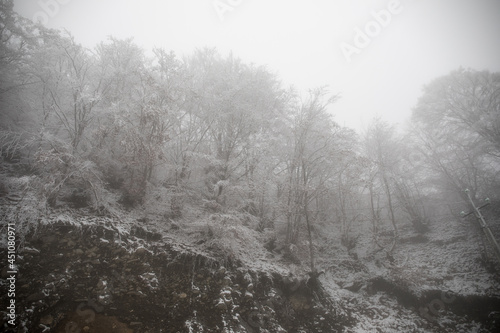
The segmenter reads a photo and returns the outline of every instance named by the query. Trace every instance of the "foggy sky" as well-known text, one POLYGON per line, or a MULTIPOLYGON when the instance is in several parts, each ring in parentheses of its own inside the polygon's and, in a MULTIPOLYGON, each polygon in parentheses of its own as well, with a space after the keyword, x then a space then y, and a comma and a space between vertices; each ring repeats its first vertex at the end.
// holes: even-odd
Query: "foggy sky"
POLYGON ((264 65, 271 71, 277 73, 285 85, 293 85, 301 92, 327 84, 332 93, 339 93, 343 97, 330 108, 338 123, 360 130, 377 114, 389 122, 404 124, 416 103, 424 84, 461 66, 481 70, 500 71, 500 0, 319 0, 301 1, 279 0, 76 0, 15 0, 15 10, 23 16, 42 20, 48 27, 69 29, 77 41, 90 48, 110 36, 121 38, 134 37, 134 41, 146 50, 150 50, 155 46, 174 51, 179 56, 190 54, 194 49, 207 46, 216 48, 224 55, 231 51, 246 62, 264 65), (346 57, 345 48, 354 52, 346 57))

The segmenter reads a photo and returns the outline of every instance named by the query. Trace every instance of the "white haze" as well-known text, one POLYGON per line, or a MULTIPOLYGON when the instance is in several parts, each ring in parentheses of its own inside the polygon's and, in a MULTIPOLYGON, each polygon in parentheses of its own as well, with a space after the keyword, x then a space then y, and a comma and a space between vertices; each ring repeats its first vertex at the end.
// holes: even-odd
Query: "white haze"
POLYGON ((404 124, 408 119, 424 84, 461 66, 466 68, 500 70, 500 0, 355 0, 315 0, 307 1, 273 0, 134 0, 15 0, 15 10, 25 17, 44 19, 48 27, 68 29, 77 41, 90 48, 110 36, 121 38, 133 37, 135 42, 146 50, 159 47, 174 51, 178 56, 186 55, 201 47, 216 47, 223 55, 231 52, 245 61, 263 65, 279 75, 285 85, 294 85, 302 94, 312 88, 327 85, 332 93, 338 93, 343 97, 330 108, 339 123, 359 130, 377 115, 392 123, 404 124), (360 48, 349 63, 341 50, 342 43, 354 45, 357 29, 361 30, 377 24, 373 12, 389 11, 392 5, 399 9, 376 33, 367 47, 360 48), (223 14, 219 8, 227 9, 223 14))

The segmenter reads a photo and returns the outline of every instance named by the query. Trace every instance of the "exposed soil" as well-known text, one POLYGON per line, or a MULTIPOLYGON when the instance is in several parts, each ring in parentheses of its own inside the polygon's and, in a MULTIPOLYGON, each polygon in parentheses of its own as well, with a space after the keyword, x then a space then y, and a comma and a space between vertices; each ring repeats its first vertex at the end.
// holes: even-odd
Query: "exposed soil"
MULTIPOLYGON (((196 228, 181 230, 174 223, 166 230, 154 228, 141 219, 116 224, 109 218, 69 211, 52 214, 49 223, 42 224, 26 236, 16 259, 18 270, 16 285, 16 328, 9 327, 5 311, 0 323, 4 332, 116 332, 120 333, 161 332, 341 332, 350 333, 373 332, 464 332, 500 332, 500 300, 494 278, 479 270, 471 259, 461 260, 465 238, 458 242, 451 235, 443 240, 424 239, 400 244, 400 252, 416 254, 399 266, 375 266, 378 259, 361 259, 341 255, 336 248, 324 249, 324 253, 338 253, 320 266, 326 268, 318 278, 292 274, 285 268, 294 266, 271 250, 248 252, 248 247, 238 247, 245 255, 229 256, 218 247, 210 247, 210 236, 202 230, 192 234, 196 228), (478 274, 470 276, 486 279, 474 286, 464 274, 475 269, 478 274), (442 255, 429 257, 421 249, 442 255), (447 285, 459 287, 450 293, 447 285), (465 262, 468 270, 458 268, 465 262), (427 259, 439 262, 430 265, 427 259)), ((2 304, 7 304, 7 268, 3 268, 0 283, 2 304)), ((226 228, 229 235, 223 238, 243 242, 248 235, 238 229, 226 228)), ((7 258, 6 250, 1 248, 0 256, 7 258)))
POLYGON ((500 332, 500 297, 484 295, 460 295, 445 291, 439 290, 426 290, 420 295, 416 295, 407 289, 381 277, 377 277, 370 281, 370 285, 373 291, 380 291, 396 297, 398 303, 410 309, 417 310, 423 317, 431 322, 437 322, 436 316, 447 311, 452 313, 460 317, 464 317, 471 321, 475 321, 481 323, 492 332, 500 332))
MULTIPOLYGON (((202 255, 173 249, 171 245, 162 241, 160 235, 140 229, 128 235, 124 235, 104 225, 99 226, 77 227, 61 223, 43 227, 28 236, 23 250, 18 259, 19 270, 16 288, 17 328, 9 331, 24 332, 151 332, 260 332, 259 327, 265 327, 268 332, 338 332, 352 324, 350 319, 336 310, 334 305, 316 284, 264 272, 250 271, 234 263, 223 266, 216 260, 202 255)), ((2 283, 1 296, 6 297, 6 284, 2 283)), ((5 316, 0 326, 6 327, 5 316)), ((0 255, 6 256, 3 249, 0 255)))

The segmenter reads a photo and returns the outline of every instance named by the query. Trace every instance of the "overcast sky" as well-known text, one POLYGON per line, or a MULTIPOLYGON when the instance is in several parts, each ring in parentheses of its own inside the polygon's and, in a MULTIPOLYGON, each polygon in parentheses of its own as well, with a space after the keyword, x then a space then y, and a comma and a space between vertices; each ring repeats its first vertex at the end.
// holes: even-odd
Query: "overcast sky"
POLYGON ((134 37, 134 41, 148 51, 156 46, 171 50, 180 56, 190 54, 194 49, 207 46, 216 48, 223 54, 230 52, 247 62, 265 66, 280 77, 285 85, 292 85, 302 92, 321 86, 327 85, 332 93, 338 93, 343 97, 330 108, 340 124, 360 130, 376 115, 392 123, 404 124, 409 117, 424 84, 461 66, 481 70, 500 71, 500 0, 494 0, 277 0, 23 0, 15 0, 15 10, 23 16, 40 20, 52 28, 64 28, 70 31, 77 41, 90 48, 110 36, 121 38, 134 37))

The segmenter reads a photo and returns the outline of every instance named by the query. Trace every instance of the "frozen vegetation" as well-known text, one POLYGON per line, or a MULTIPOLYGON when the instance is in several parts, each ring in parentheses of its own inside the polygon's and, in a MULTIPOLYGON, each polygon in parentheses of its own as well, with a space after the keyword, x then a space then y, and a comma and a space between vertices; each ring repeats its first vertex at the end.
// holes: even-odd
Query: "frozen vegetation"
POLYGON ((403 131, 375 117, 363 134, 337 124, 329 111, 339 97, 323 88, 313 89, 305 99, 265 68, 245 63, 233 55, 223 56, 213 49, 200 49, 181 59, 163 48, 145 52, 130 39, 109 38, 88 50, 66 33, 47 29, 15 14, 11 1, 0 1, 0 112, 0 196, 2 269, 0 284, 2 304, 15 304, 15 310, 3 307, 0 326, 6 332, 484 332, 500 331, 500 257, 494 239, 500 237, 500 74, 460 68, 427 84, 414 108, 410 127, 403 131))

